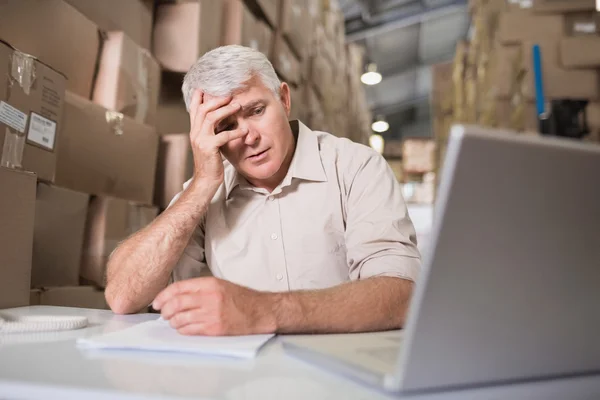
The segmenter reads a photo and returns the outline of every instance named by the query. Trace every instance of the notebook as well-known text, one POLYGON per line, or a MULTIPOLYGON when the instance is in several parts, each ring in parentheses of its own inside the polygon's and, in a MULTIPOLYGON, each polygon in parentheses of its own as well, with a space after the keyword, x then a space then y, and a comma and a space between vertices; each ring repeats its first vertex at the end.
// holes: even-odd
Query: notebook
POLYGON ((192 354, 240 358, 247 359, 256 357, 261 347, 265 345, 275 334, 269 334, 238 336, 224 336, 220 337, 204 336, 188 336, 182 335, 172 328, 166 320, 159 318, 156 320, 145 322, 123 330, 80 339, 77 340, 78 347, 92 349, 131 350, 136 350, 150 352, 174 352, 192 354))

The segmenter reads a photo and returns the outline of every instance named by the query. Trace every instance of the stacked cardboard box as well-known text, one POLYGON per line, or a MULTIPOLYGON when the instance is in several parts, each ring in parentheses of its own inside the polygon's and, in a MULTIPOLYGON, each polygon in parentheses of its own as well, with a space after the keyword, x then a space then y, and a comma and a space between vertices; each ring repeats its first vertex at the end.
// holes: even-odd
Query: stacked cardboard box
POLYGON ((121 2, 109 1, 101 6, 89 0, 25 1, 0 3, 0 145, 2 152, 0 163, 0 186, 4 189, 0 233, 1 282, 8 287, 0 287, 0 308, 30 304, 46 304, 106 308, 102 292, 93 288, 102 286, 105 263, 97 265, 98 278, 83 280, 86 256, 95 245, 88 237, 95 237, 112 221, 93 204, 113 198, 128 205, 128 212, 120 216, 123 223, 132 228, 123 233, 113 229, 111 238, 122 240, 141 226, 136 215, 149 209, 154 216, 157 210, 153 205, 155 172, 158 149, 158 137, 155 131, 160 74, 159 65, 149 53, 153 2, 140 0, 121 2))
MULTIPOLYGON (((535 104, 535 87, 533 67, 533 46, 538 45, 541 51, 543 83, 546 100, 571 99, 589 101, 586 113, 593 115, 600 96, 600 59, 597 54, 600 49, 599 20, 595 2, 591 0, 471 0, 468 5, 472 16, 473 33, 469 42, 462 42, 457 46, 452 75, 453 81, 452 119, 445 118, 446 110, 434 106, 433 122, 439 144, 438 165, 443 159, 445 141, 450 125, 455 122, 480 124, 484 126, 504 128, 514 131, 537 134, 539 127, 535 104)), ((436 73, 434 68, 433 92, 441 92, 445 84, 443 79, 435 79, 436 73)), ((592 130, 589 140, 597 138, 597 125, 591 124, 588 117, 588 123, 592 130)))

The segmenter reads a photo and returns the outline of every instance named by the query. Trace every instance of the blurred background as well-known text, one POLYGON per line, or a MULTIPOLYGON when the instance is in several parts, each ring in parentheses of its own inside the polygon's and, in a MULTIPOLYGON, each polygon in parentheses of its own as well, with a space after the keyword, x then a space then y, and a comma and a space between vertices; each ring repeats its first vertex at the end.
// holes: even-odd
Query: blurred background
POLYGON ((89 0, 0 0, 0 202, 0 308, 32 304, 62 305, 106 308, 102 291, 107 259, 117 244, 152 221, 166 207, 192 173, 192 155, 188 137, 189 121, 180 90, 184 74, 204 52, 227 43, 253 47, 268 56, 279 76, 292 87, 292 117, 314 128, 370 146, 383 155, 401 184, 423 252, 427 246, 450 127, 458 122, 498 129, 508 135, 551 135, 597 144, 600 125, 600 41, 595 0, 89 0))

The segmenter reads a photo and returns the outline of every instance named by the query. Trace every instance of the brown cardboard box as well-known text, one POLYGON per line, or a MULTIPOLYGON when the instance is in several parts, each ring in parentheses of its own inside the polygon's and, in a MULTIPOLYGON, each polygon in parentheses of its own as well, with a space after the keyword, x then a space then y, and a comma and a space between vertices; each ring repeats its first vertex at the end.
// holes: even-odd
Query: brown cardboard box
POLYGON ((104 0, 100 1, 96 0, 65 0, 92 21, 103 31, 123 31, 136 43, 145 49, 150 49, 152 30, 153 4, 153 0, 104 0))
POLYGON ((56 184, 63 187, 89 194, 113 196, 145 204, 152 204, 153 194, 158 143, 158 135, 153 127, 137 123, 132 119, 117 112, 109 111, 102 107, 74 94, 67 92, 66 96, 64 125, 58 145, 58 156, 56 184))
POLYGON ((223 5, 221 0, 198 0, 193 2, 170 4, 159 4, 156 9, 155 22, 153 33, 153 53, 161 65, 167 70, 186 73, 201 55, 221 45, 221 26, 223 15, 223 5))
POLYGON ((279 22, 280 8, 280 4, 281 0, 246 0, 247 5, 254 14, 266 20, 274 29, 278 27, 279 22))
POLYGON ((19 171, 0 167, 0 186, 2 193, 0 199, 0 309, 21 306, 27 306, 29 302, 29 290, 30 286, 35 206, 36 179, 34 174, 19 171))
POLYGON ((595 68, 600 67, 600 36, 595 36, 590 35, 586 36, 582 36, 566 38, 562 39, 560 43, 560 58, 562 65, 567 68, 595 68))
POLYGON ((273 60, 273 67, 282 78, 289 84, 296 85, 300 83, 300 63, 296 57, 290 49, 290 47, 282 37, 276 37, 275 42, 273 60))
POLYGON ((492 87, 494 97, 500 99, 512 97, 516 88, 515 86, 520 65, 518 62, 521 56, 521 47, 518 45, 509 45, 507 46, 497 45, 495 49, 494 62, 496 63, 495 68, 492 69, 490 80, 492 87))
MULTIPOLYGON (((552 41, 542 41, 538 42, 540 46, 542 57, 542 69, 544 88, 544 93, 547 99, 598 99, 600 96, 600 82, 599 71, 591 69, 583 70, 568 70, 560 67, 559 62, 558 42, 552 41)), ((523 69, 525 73, 522 85, 522 93, 527 100, 535 100, 535 89, 532 56, 532 51, 533 43, 529 42, 525 42, 523 46, 523 69)))
POLYGON ((185 133, 189 134, 190 128, 190 122, 189 115, 186 109, 183 101, 178 102, 159 104, 157 115, 158 115, 157 122, 157 131, 160 135, 174 133, 185 133))
POLYGON ((5 166, 22 168, 36 173, 41 180, 54 181, 56 166, 56 142, 60 134, 65 88, 65 77, 47 66, 29 56, 15 50, 0 41, 0 165, 5 166))
POLYGON ((162 209, 166 209, 174 196, 183 190, 183 186, 186 181, 192 177, 194 165, 193 156, 188 132, 161 135, 156 177, 155 204, 162 209))
POLYGON ((600 31, 598 16, 598 12, 576 12, 572 13, 565 14, 565 21, 566 27, 565 31, 567 36, 577 36, 598 35, 600 31))
POLYGON ((121 199, 106 197, 92 197, 89 206, 84 241, 82 263, 80 274, 84 281, 92 283, 101 287, 105 287, 105 278, 106 264, 110 255, 120 242, 149 224, 158 214, 158 208, 138 205, 121 199))
POLYGON ((94 102, 110 110, 118 111, 134 119, 138 122, 151 125, 155 124, 160 85, 160 67, 149 51, 140 47, 121 31, 106 32, 106 38, 103 44, 96 81, 92 98, 94 102))
POLYGON ((82 308, 99 309, 109 309, 104 295, 104 291, 92 286, 73 286, 69 287, 50 287, 30 290, 30 305, 38 305, 82 308))
POLYGON ((519 44, 524 41, 547 40, 558 39, 563 36, 565 27, 565 21, 563 16, 559 15, 543 15, 543 16, 517 12, 507 12, 500 15, 499 27, 497 37, 502 44, 519 44))
POLYGON ((595 0, 532 0, 532 10, 537 13, 562 13, 576 11, 592 11, 596 9, 596 5, 595 0))
POLYGON ((282 16, 280 29, 289 42, 292 49, 301 60, 306 56, 306 52, 311 40, 310 34, 312 29, 306 5, 306 0, 282 0, 282 16))
POLYGON ((79 271, 80 267, 84 232, 89 199, 89 195, 42 183, 38 183, 37 187, 36 202, 31 287, 54 286, 75 286, 79 284, 79 271))
POLYGON ((308 78, 310 82, 314 83, 314 87, 318 94, 323 98, 326 94, 326 89, 329 85, 333 78, 333 73, 331 65, 324 59, 320 57, 312 57, 308 78))
POLYGON ((185 133, 189 133, 190 129, 190 119, 183 98, 181 90, 183 79, 183 74, 171 72, 163 71, 161 79, 161 85, 156 125, 157 131, 160 134, 185 133))
POLYGON ((260 51, 268 56, 271 49, 271 45, 272 35, 269 27, 255 17, 246 6, 242 0, 223 0, 224 5, 223 32, 222 44, 227 45, 240 45, 253 48, 260 51))
POLYGON ((91 96, 93 80, 100 46, 100 38, 96 25, 70 5, 62 0, 21 0, 17 1, 0 1, 0 37, 22 52, 33 55, 42 62, 65 75, 67 78, 66 89, 87 98, 91 96))
POLYGON ((434 139, 412 138, 407 138, 402 141, 401 151, 404 171, 410 173, 424 173, 433 171, 435 168, 435 163, 436 145, 434 139))

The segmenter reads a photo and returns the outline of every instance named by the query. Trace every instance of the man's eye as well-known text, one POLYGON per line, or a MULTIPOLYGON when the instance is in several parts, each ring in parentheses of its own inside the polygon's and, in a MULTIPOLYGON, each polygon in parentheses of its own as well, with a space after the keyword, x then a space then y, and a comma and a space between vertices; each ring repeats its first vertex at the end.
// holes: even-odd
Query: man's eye
POLYGON ((265 107, 258 107, 260 108, 256 108, 253 113, 255 115, 259 115, 263 113, 265 109, 265 107))
POLYGON ((222 125, 217 128, 216 133, 219 133, 225 131, 229 131, 233 129, 234 127, 234 125, 232 124, 224 124, 226 125, 222 125))

